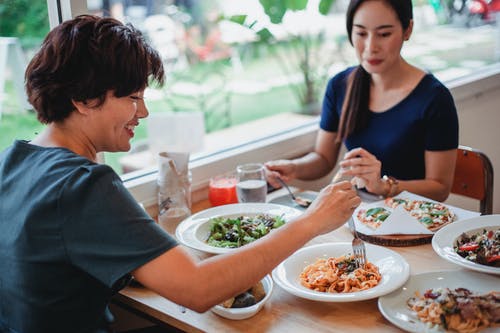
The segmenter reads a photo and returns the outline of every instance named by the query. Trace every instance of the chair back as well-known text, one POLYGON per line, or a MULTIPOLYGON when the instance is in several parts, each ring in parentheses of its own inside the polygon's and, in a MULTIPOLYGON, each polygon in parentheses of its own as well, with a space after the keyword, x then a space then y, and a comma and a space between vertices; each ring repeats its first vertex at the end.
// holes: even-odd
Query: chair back
POLYGON ((493 167, 489 158, 481 151, 465 146, 459 146, 457 152, 457 158, 454 178, 451 193, 456 194, 475 199, 480 200, 480 211, 482 215, 488 214, 492 214, 493 206, 493 167))

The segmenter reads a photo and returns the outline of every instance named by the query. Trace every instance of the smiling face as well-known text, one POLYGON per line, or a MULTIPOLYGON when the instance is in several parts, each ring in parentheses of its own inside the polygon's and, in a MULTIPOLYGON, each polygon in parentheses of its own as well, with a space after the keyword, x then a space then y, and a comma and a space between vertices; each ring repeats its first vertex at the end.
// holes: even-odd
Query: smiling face
POLYGON ((404 40, 408 39, 411 33, 412 27, 411 23, 407 30, 403 31, 402 25, 394 9, 384 1, 380 0, 369 0, 360 5, 353 18, 352 40, 358 60, 365 70, 371 74, 381 74, 397 66, 402 59, 400 53, 404 40))
POLYGON ((130 141, 134 136, 135 127, 139 124, 139 120, 148 116, 148 111, 144 102, 144 91, 140 91, 124 97, 115 97, 112 91, 108 91, 103 105, 93 111, 93 142, 97 151, 120 152, 128 151, 130 148, 130 141))

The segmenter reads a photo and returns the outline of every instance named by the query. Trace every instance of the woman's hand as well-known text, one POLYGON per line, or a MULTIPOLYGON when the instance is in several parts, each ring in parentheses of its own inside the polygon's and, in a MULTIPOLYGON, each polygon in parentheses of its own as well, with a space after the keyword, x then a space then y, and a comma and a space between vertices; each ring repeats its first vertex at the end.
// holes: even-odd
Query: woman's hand
POLYGON ((347 221, 347 219, 351 217, 356 207, 362 202, 350 182, 345 181, 329 185, 321 190, 318 196, 304 213, 311 222, 315 224, 319 229, 318 235, 331 231, 339 227, 347 221))
POLYGON ((387 191, 385 182, 382 181, 381 176, 381 162, 373 155, 363 148, 355 148, 346 153, 343 160, 339 164, 342 169, 343 176, 344 175, 360 178, 369 192, 382 195, 387 191))
POLYGON ((296 177, 296 166, 294 162, 290 160, 276 160, 274 161, 270 161, 265 163, 266 171, 266 178, 268 183, 275 188, 281 188, 281 183, 276 179, 280 177, 283 181, 288 182, 296 177))

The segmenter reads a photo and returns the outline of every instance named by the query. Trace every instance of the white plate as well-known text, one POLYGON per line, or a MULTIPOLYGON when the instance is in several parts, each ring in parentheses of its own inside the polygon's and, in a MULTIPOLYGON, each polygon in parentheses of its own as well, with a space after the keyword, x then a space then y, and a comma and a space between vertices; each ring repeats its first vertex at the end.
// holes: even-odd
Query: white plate
POLYGON ((214 254, 220 254, 232 251, 235 248, 223 248, 211 246, 206 243, 209 235, 210 225, 209 219, 216 217, 232 217, 244 215, 251 216, 261 214, 266 214, 283 217, 286 222, 302 214, 301 211, 293 208, 275 204, 263 203, 239 203, 234 204, 219 206, 207 209, 197 213, 182 221, 178 226, 175 234, 179 242, 194 249, 214 254))
POLYGON ((460 237, 462 233, 471 234, 480 232, 484 229, 491 230, 500 228, 500 215, 485 215, 479 217, 471 218, 466 220, 458 221, 448 225, 437 231, 432 240, 432 245, 435 252, 444 259, 448 261, 463 267, 481 272, 496 274, 500 274, 500 268, 475 263, 460 256, 454 251, 453 247, 458 237, 460 237))
POLYGON ((350 242, 348 243, 326 243, 314 245, 300 249, 275 268, 272 273, 273 278, 277 284, 285 290, 297 296, 311 300, 327 302, 344 302, 357 301, 375 298, 388 293, 398 288, 408 279, 410 270, 409 265, 404 258, 397 253, 389 249, 377 245, 366 244, 367 260, 378 266, 382 278, 378 285, 370 289, 357 292, 347 293, 328 293, 311 290, 301 285, 299 276, 306 266, 313 263, 319 258, 338 257, 352 252, 352 247, 350 242))
MULTIPOLYGON (((379 310, 388 321, 400 328, 409 332, 421 333, 422 332, 445 332, 437 327, 432 328, 421 322, 413 311, 408 308, 406 303, 409 298, 414 296, 416 291, 422 293, 431 288, 444 287, 452 289, 462 287, 478 293, 485 293, 494 290, 499 290, 499 281, 497 277, 465 270, 456 270, 454 271, 447 271, 426 273, 411 276, 407 283, 397 290, 389 294, 379 298, 378 303, 379 310)), ((490 328, 480 332, 493 332, 497 329, 490 328)))

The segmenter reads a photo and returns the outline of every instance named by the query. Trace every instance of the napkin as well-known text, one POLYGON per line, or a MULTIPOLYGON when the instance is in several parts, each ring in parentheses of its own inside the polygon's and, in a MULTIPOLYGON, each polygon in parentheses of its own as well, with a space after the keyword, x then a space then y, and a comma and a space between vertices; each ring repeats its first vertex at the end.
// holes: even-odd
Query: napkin
MULTIPOLYGON (((403 234, 433 234, 433 232, 429 230, 414 217, 409 214, 402 206, 398 206, 394 209, 386 206, 384 200, 381 200, 367 203, 363 202, 354 212, 353 217, 357 231, 366 235, 380 235, 403 234), (364 224, 358 220, 357 216, 359 209, 369 209, 375 207, 383 207, 392 213, 382 224, 378 229, 374 230, 364 224)), ((480 213, 463 209, 454 206, 443 204, 457 216, 454 222, 465 219, 478 216, 480 215, 480 213)), ((405 191, 394 197, 397 198, 415 200, 421 200, 433 202, 437 202, 437 201, 405 191)))
POLYGON ((184 175, 188 173, 189 153, 179 152, 162 152, 158 154, 159 162, 159 174, 158 179, 163 180, 169 177, 169 173, 173 172, 178 175, 184 175))

